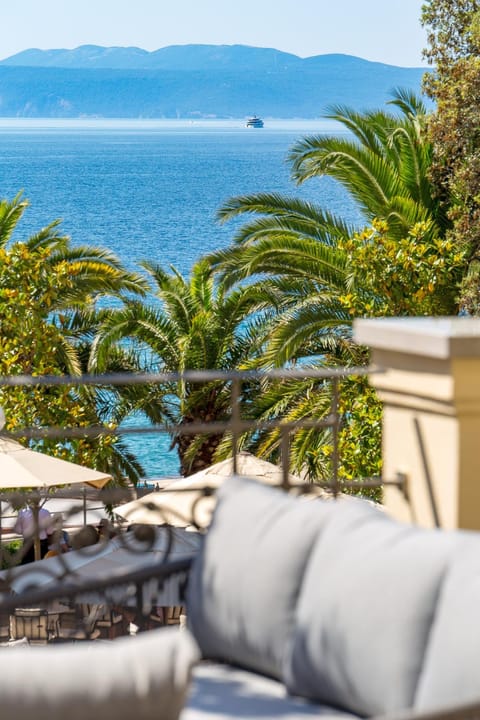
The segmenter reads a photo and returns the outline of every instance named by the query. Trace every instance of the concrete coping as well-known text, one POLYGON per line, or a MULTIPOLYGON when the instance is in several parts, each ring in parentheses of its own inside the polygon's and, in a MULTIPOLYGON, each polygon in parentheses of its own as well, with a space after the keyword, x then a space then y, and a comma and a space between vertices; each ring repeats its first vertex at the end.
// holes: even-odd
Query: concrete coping
POLYGON ((368 346, 373 350, 382 350, 392 352, 396 352, 441 359, 456 358, 480 358, 480 318, 462 317, 394 317, 390 318, 378 318, 356 319, 353 324, 353 338, 356 343, 368 346))

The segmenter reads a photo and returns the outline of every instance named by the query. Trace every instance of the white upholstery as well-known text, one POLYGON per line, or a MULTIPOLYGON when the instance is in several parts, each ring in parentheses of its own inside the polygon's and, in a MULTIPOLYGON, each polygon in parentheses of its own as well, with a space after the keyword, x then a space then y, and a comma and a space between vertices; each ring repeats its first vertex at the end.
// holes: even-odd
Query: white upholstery
POLYGON ((192 681, 186 706, 180 716, 180 720, 280 720, 299 720, 310 717, 325 720, 352 720, 354 716, 332 708, 315 705, 300 698, 289 697, 282 683, 258 674, 225 665, 210 663, 202 663, 194 668, 192 681))
POLYGON ((478 533, 459 533, 464 541, 453 559, 438 601, 437 609, 424 661, 414 705, 415 709, 425 711, 460 702, 465 703, 477 702, 480 696, 480 624, 479 620, 480 598, 480 550, 478 533))
POLYGON ((397 522, 364 502, 353 499, 338 501, 332 511, 332 517, 312 551, 298 603, 292 652, 287 656, 284 679, 290 691, 317 701, 338 706, 360 715, 370 716, 399 710, 412 706, 440 588, 450 559, 458 545, 457 535, 397 522))
POLYGON ((105 720, 176 720, 184 701, 192 665, 198 660, 198 651, 195 643, 187 631, 180 632, 175 628, 151 631, 134 638, 126 638, 104 643, 97 641, 89 643, 20 648, 12 648, 0 656, 0 675, 2 679, 1 702, 2 717, 19 720, 83 720, 90 718, 105 720))
POLYGON ((295 607, 309 553, 329 516, 328 507, 331 503, 293 499, 279 489, 266 486, 242 477, 231 477, 220 487, 215 515, 202 548, 195 561, 188 588, 187 618, 204 657, 217 660, 230 660, 239 665, 277 678, 281 677, 284 654, 292 633, 295 607))
POLYGON ((182 720, 236 720, 269 719, 296 720, 308 716, 324 718, 367 717, 480 701, 478 609, 480 602, 480 535, 475 532, 467 543, 466 533, 424 529, 395 521, 365 501, 350 499, 305 501, 279 495, 279 491, 243 478, 230 478, 223 486, 203 551, 195 561, 187 604, 187 616, 204 658, 225 663, 198 666, 182 720), (313 704, 301 703, 299 695, 313 704))

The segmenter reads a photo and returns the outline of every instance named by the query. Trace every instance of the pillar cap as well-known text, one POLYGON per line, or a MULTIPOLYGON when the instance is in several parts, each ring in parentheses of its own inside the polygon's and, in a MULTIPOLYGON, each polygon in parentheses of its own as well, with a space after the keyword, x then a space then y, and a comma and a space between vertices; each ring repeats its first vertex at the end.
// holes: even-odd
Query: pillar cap
POLYGON ((355 319, 353 325, 353 338, 356 343, 368 346, 373 350, 384 350, 441 359, 446 359, 454 357, 480 357, 480 318, 462 317, 395 317, 393 318, 379 318, 355 319))

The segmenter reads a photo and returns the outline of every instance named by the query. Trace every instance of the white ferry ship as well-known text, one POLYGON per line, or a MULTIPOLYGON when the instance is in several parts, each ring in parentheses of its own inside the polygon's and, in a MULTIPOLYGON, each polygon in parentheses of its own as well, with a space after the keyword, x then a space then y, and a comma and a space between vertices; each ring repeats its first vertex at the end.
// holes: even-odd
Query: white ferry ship
POLYGON ((256 116, 251 116, 253 117, 248 118, 246 122, 246 127, 249 128, 262 128, 264 127, 264 123, 262 119, 256 116))

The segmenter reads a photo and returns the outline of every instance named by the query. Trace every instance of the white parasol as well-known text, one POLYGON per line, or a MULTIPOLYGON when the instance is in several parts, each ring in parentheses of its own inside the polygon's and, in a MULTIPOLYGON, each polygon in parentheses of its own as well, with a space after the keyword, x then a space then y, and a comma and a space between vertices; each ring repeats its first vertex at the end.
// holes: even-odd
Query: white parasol
POLYGON ((85 483, 100 488, 112 479, 109 474, 101 472, 30 449, 13 440, 0 436, 0 488, 5 489, 34 488, 47 488, 55 486, 85 483))
MULTIPOLYGON (((106 542, 102 541, 95 544, 22 566, 18 566, 0 572, 0 579, 8 582, 10 588, 19 595, 33 587, 42 588, 58 585, 60 597, 62 583, 78 583, 80 587, 82 580, 104 579, 108 577, 151 566, 161 567, 164 561, 175 561, 195 555, 200 547, 202 536, 198 533, 179 528, 152 528, 152 534, 143 541, 138 538, 135 533, 128 532, 106 542)), ((158 586, 153 581, 151 594, 155 594, 156 604, 169 606, 180 604, 178 578, 174 576, 165 579, 159 595, 158 586)), ((83 597, 83 602, 98 602, 99 598, 89 593, 89 598, 83 597)), ((119 599, 124 593, 124 589, 119 589, 119 599)), ((148 591, 148 580, 143 591, 148 591)))
MULTIPOLYGON (((168 524, 181 527, 191 525, 193 519, 195 525, 201 528, 208 527, 215 502, 213 495, 206 497, 202 495, 205 487, 216 489, 223 483, 225 479, 233 474, 233 458, 228 458, 188 477, 172 482, 164 489, 147 494, 140 498, 115 508, 114 513, 130 523, 151 524, 155 525, 168 524)), ((280 485, 282 481, 282 472, 280 468, 247 452, 241 452, 237 454, 236 474, 249 477, 271 485, 280 485)), ((298 476, 288 475, 290 484, 303 484, 298 476)))

